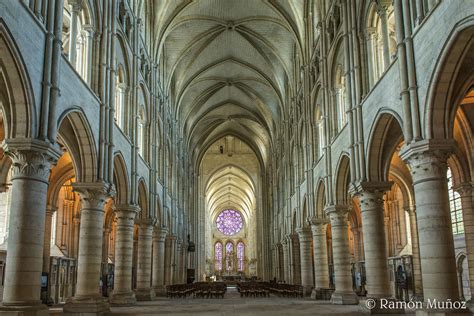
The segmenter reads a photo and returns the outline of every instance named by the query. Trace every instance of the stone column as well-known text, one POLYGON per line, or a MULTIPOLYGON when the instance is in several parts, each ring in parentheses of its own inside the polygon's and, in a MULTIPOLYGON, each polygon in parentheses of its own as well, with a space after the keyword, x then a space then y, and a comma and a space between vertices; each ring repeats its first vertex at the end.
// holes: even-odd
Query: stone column
POLYGON ((93 67, 92 62, 93 52, 94 46, 93 48, 94 43, 93 38, 94 40, 94 29, 92 25, 85 25, 83 26, 83 30, 85 37, 85 42, 84 44, 86 48, 86 52, 84 57, 84 78, 85 82, 89 85, 91 85, 92 81, 92 72, 93 74, 92 67, 93 67))
POLYGON ((453 143, 430 141, 419 141, 403 148, 400 155, 403 160, 407 161, 410 166, 415 194, 417 223, 418 227, 424 299, 435 299, 439 301, 455 300, 459 299, 456 266, 452 231, 450 223, 451 219, 448 198, 448 191, 446 174, 447 170, 447 161, 449 150, 453 147, 453 143))
POLYGON ((6 259, 6 269, 3 298, 0 308, 0 314, 17 315, 24 313, 31 315, 48 315, 47 307, 42 305, 40 297, 42 268, 43 268, 46 204, 49 177, 51 165, 59 158, 59 152, 51 144, 34 139, 16 140, 6 139, 2 148, 12 161, 12 177, 10 213, 8 237, 8 245, 6 259))
POLYGON ((377 7, 377 12, 381 20, 382 38, 383 42, 383 46, 384 68, 384 72, 390 65, 390 48, 389 50, 390 41, 388 28, 387 15, 387 10, 385 6, 379 5, 377 7))
POLYGON ((333 264, 334 265, 335 281, 335 291, 332 295, 331 300, 332 304, 358 304, 358 299, 356 295, 353 291, 350 258, 350 253, 348 237, 348 217, 349 207, 347 206, 335 205, 327 206, 325 210, 330 219, 332 231, 333 264))
POLYGON ((288 247, 288 243, 286 239, 282 241, 283 265, 283 273, 284 279, 286 283, 290 283, 289 276, 289 264, 288 247))
MULTIPOLYGON (((461 203, 463 215, 464 234, 466 245, 466 249, 468 264, 469 277, 470 283, 471 295, 474 295, 474 212, 474 181, 469 183, 464 183, 454 188, 460 195, 461 199, 461 203)), ((474 304, 474 300, 471 296, 470 305, 473 306, 474 304)))
POLYGON ((312 254, 311 243, 312 239, 311 230, 310 228, 302 228, 297 230, 297 232, 299 239, 300 256, 301 276, 301 284, 304 289, 304 295, 308 297, 311 293, 313 286, 313 272, 311 256, 312 254))
POLYGON ((375 76, 376 67, 377 67, 375 60, 374 43, 375 32, 376 32, 375 28, 367 28, 366 32, 367 52, 369 60, 367 65, 368 67, 368 76, 370 88, 374 85, 376 79, 375 76))
POLYGON ((64 306, 63 311, 64 314, 81 314, 86 313, 89 315, 100 314, 109 311, 109 305, 106 298, 101 296, 100 287, 101 265, 102 259, 104 212, 104 207, 107 197, 112 195, 110 186, 107 183, 98 182, 94 183, 77 183, 73 185, 75 191, 78 192, 81 198, 81 215, 79 245, 77 265, 77 280, 75 296, 69 299, 64 306))
POLYGON ((82 8, 82 0, 69 0, 69 2, 71 13, 70 33, 69 44, 69 60, 71 64, 75 67, 76 63, 76 58, 77 54, 76 49, 78 29, 78 16, 82 8))
POLYGON ((178 239, 176 245, 176 249, 175 253, 176 257, 175 262, 175 266, 174 277, 175 283, 182 283, 181 276, 182 278, 182 267, 181 263, 182 245, 182 240, 180 239, 178 239))
POLYGON ((423 0, 416 0, 416 24, 417 26, 421 24, 424 19, 424 7, 423 0))
POLYGON ((155 294, 151 287, 152 242, 153 228, 153 221, 149 219, 144 219, 139 221, 138 248, 138 260, 137 283, 136 296, 138 301, 147 301, 152 300, 155 296, 155 294))
POLYGON ((300 248, 299 239, 297 233, 290 235, 291 242, 292 264, 292 283, 295 284, 301 284, 301 267, 300 248))
POLYGON ((170 235, 167 235, 165 239, 165 246, 164 265, 164 281, 165 285, 170 285, 171 283, 170 273, 171 269, 170 270, 171 264, 171 242, 170 235))
POLYGON ((314 218, 311 222, 312 226, 311 225, 313 237, 314 263, 315 286, 311 296, 315 299, 319 297, 318 291, 321 289, 325 289, 329 288, 329 267, 328 263, 327 240, 327 236, 326 232, 328 220, 326 219, 318 219, 314 218))
POLYGON ((154 291, 156 296, 166 296, 166 290, 164 281, 165 265, 165 241, 168 230, 164 228, 155 228, 153 238, 153 260, 152 283, 152 287, 154 291))
POLYGON ((173 235, 169 235, 171 236, 168 236, 169 242, 169 264, 168 271, 169 277, 168 275, 169 284, 175 284, 175 261, 176 243, 177 237, 173 235))
POLYGON ((361 210, 362 223, 362 227, 364 235, 364 242, 365 264, 367 283, 366 282, 367 297, 376 298, 387 298, 392 296, 390 286, 388 265, 387 248, 385 236, 384 215, 384 195, 385 191, 389 190, 393 183, 364 183, 360 185, 356 194, 359 198, 361 210))
POLYGON ((115 214, 117 221, 116 228, 115 251, 114 287, 110 302, 111 304, 120 306, 135 305, 136 301, 135 295, 132 290, 132 273, 133 245, 134 223, 135 217, 139 210, 138 206, 130 205, 118 205, 115 210, 115 214))
POLYGON ((420 253, 419 246, 418 231, 416 219, 416 215, 415 206, 410 206, 406 211, 408 212, 410 220, 410 230, 412 242, 413 273, 414 289, 414 295, 417 300, 422 300, 423 296, 423 289, 421 269, 420 253))

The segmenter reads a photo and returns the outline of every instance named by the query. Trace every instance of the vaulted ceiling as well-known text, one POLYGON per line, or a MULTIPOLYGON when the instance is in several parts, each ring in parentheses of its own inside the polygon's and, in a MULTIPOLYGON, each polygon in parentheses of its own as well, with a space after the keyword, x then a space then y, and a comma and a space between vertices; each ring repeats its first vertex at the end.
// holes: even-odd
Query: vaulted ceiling
POLYGON ((174 113, 193 159, 197 164, 200 156, 216 139, 226 135, 233 135, 248 143, 263 163, 268 160, 278 124, 284 117, 284 107, 290 100, 295 79, 299 71, 294 69, 296 56, 302 53, 300 39, 304 37, 303 16, 306 0, 279 1, 265 0, 171 0, 154 2, 156 38, 155 54, 164 64, 166 81, 164 85, 175 107, 174 113))

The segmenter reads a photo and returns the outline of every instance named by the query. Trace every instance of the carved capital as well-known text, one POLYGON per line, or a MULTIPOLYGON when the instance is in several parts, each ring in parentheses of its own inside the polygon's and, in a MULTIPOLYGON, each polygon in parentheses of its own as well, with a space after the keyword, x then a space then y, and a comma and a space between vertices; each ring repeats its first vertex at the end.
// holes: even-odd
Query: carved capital
POLYGON ((79 14, 79 13, 82 9, 82 0, 69 0, 68 2, 70 6, 72 13, 79 14))
POLYGON ((113 188, 110 184, 103 182, 97 182, 93 183, 73 183, 73 191, 78 193, 80 196, 83 209, 92 209, 104 212, 104 205, 107 198, 114 196, 114 192, 113 188))
POLYGON ((159 227, 155 227, 154 232, 154 233, 153 237, 158 240, 157 241, 161 243, 165 242, 166 237, 168 233, 168 229, 164 227, 158 228, 159 227))
POLYGON ((457 192, 462 196, 460 197, 468 196, 474 193, 474 182, 467 182, 463 183, 454 187, 453 190, 457 192))
POLYGON ((122 221, 127 221, 132 222, 132 226, 134 220, 140 209, 137 205, 119 205, 114 208, 114 212, 116 216, 116 217, 119 221, 118 222, 119 225, 122 221))
POLYGON ((56 146, 48 142, 34 139, 6 139, 3 144, 4 153, 12 159, 12 180, 22 178, 33 179, 47 183, 49 178, 51 165, 55 163, 59 158, 61 154, 58 146, 56 146))
POLYGON ((347 225, 348 216, 349 210, 350 212, 350 207, 346 205, 330 205, 325 207, 325 211, 328 216, 329 216, 332 228, 333 227, 347 225))
POLYGON ((300 243, 309 242, 312 240, 311 228, 299 228, 295 230, 299 238, 300 243))
POLYGON ((411 172, 413 177, 414 183, 431 179, 445 179, 447 170, 447 160, 454 147, 455 143, 454 140, 425 140, 410 144, 404 147, 400 153, 400 157, 409 164, 411 172))

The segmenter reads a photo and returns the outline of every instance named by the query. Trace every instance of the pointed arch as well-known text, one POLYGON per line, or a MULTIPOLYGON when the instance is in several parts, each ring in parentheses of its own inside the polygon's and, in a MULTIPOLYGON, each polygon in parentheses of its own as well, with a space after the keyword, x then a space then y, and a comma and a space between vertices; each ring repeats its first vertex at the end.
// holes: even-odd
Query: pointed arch
POLYGON ((348 191, 350 182, 350 159, 348 154, 343 152, 340 156, 338 162, 335 175, 336 175, 335 180, 335 194, 336 204, 345 205, 350 205, 350 200, 348 191))
POLYGON ((15 43, 11 34, 2 18, 0 18, 0 106, 3 116, 5 135, 5 139, 18 137, 29 138, 36 136, 37 128, 37 119, 35 109, 35 100, 31 83, 27 74, 25 63, 19 50, 15 43))
POLYGON ((125 160, 121 152, 117 152, 114 156, 113 165, 114 185, 115 184, 117 194, 115 198, 116 205, 128 205, 130 201, 130 186, 129 175, 125 161, 125 160))

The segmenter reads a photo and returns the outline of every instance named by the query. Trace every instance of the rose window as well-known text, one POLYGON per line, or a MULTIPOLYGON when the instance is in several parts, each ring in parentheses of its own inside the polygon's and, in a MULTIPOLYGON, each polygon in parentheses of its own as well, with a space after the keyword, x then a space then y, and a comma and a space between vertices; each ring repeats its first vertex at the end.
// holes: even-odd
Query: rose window
POLYGON ((223 210, 218 216, 216 220, 216 224, 219 231, 227 236, 231 236, 237 234, 241 230, 243 226, 243 222, 241 214, 237 211, 233 210, 223 210))

